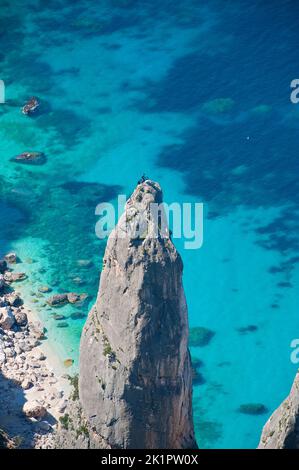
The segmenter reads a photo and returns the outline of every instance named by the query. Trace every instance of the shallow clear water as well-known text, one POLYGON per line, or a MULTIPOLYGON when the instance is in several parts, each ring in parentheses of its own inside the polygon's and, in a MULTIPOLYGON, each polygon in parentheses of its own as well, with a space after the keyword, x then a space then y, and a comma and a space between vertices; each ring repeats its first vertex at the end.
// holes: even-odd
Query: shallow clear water
POLYGON ((297 367, 290 362, 290 341, 298 335, 298 295, 295 288, 298 280, 298 163, 297 146, 299 109, 289 101, 289 83, 297 75, 298 5, 293 1, 252 2, 190 1, 146 1, 138 6, 131 0, 106 0, 98 5, 94 2, 40 1, 14 2, 13 7, 1 1, 1 78, 5 80, 7 104, 0 106, 1 121, 0 134, 1 169, 0 180, 1 252, 16 249, 22 261, 18 268, 25 270, 30 277, 21 285, 28 301, 37 309, 48 330, 49 340, 63 359, 73 357, 77 368, 79 337, 89 308, 97 291, 100 267, 105 244, 95 236, 95 206, 102 201, 115 201, 119 193, 129 195, 143 172, 161 183, 166 202, 205 202, 204 245, 199 251, 185 250, 182 240, 175 241, 185 263, 184 281, 189 308, 190 325, 207 327, 215 333, 208 345, 191 350, 193 357, 202 359, 202 384, 194 386, 194 408, 197 437, 200 447, 255 447, 266 418, 289 391, 297 367), (50 285, 55 293, 69 290, 89 293, 89 303, 77 309, 68 306, 54 312, 43 307, 46 296, 36 295, 41 285, 50 285), (40 150, 47 154, 47 163, 39 167, 16 165, 9 158, 26 150, 40 150), (20 113, 20 105, 33 94, 42 100, 41 112, 28 119, 20 113), (264 403, 269 413, 250 417, 237 411, 243 403, 264 403), (64 314, 68 326, 60 329, 53 313, 64 314), (77 264, 80 259, 92 259, 92 266, 86 269, 77 264), (250 325, 257 327, 248 333, 237 331, 250 325), (73 319, 71 315, 80 312, 81 318, 73 319))

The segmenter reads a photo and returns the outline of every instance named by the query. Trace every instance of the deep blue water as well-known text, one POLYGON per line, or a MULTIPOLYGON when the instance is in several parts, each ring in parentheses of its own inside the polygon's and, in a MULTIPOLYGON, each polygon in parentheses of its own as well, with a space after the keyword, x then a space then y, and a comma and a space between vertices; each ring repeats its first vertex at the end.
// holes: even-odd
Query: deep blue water
POLYGON ((49 284, 55 293, 70 290, 86 291, 90 296, 90 306, 96 293, 105 243, 95 237, 95 206, 102 201, 115 201, 119 192, 129 196, 142 172, 161 183, 166 202, 204 202, 204 245, 197 251, 185 250, 182 239, 176 242, 185 263, 184 281, 189 309, 190 325, 206 327, 215 334, 205 347, 191 348, 192 356, 201 360, 201 379, 194 386, 194 415, 199 447, 256 447, 263 423, 289 391, 297 367, 290 362, 290 342, 297 334, 299 324, 297 284, 298 280, 298 151, 299 107, 290 102, 290 81, 298 77, 299 5, 296 1, 156 1, 107 0, 102 2, 30 1, 0 2, 1 79, 5 80, 7 103, 0 106, 1 121, 0 132, 1 171, 0 176, 1 252, 16 249, 22 260, 20 267, 30 274, 22 290, 47 326, 49 339, 62 359, 73 357, 77 366, 79 337, 89 306, 80 307, 81 318, 74 319, 74 308, 64 307, 68 327, 59 329, 51 311, 44 306, 45 298, 36 292, 40 285, 49 284), (47 164, 39 167, 19 166, 9 160, 12 156, 26 150, 40 150, 47 154, 47 164), (36 117, 28 118, 20 114, 20 106, 31 95, 39 96, 42 106, 36 117), (263 403, 269 413, 253 416, 239 413, 239 406, 248 403, 263 403), (79 259, 90 259, 94 263, 88 268, 80 267, 79 259))

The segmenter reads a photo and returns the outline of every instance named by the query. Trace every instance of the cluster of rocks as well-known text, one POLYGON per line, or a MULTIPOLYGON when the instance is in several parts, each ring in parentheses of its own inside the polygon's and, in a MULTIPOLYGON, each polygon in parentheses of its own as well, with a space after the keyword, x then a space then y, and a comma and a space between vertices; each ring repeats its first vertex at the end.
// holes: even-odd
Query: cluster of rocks
POLYGON ((14 253, 9 253, 4 257, 5 258, 0 260, 0 292, 2 292, 5 288, 9 287, 11 283, 21 281, 26 279, 27 277, 25 273, 21 272, 14 272, 9 269, 9 265, 17 263, 17 255, 14 253))
POLYGON ((53 432, 60 414, 63 414, 67 403, 64 396, 64 391, 53 371, 47 364, 47 359, 40 346, 42 341, 45 337, 44 327, 38 322, 33 322, 28 319, 30 312, 24 305, 20 295, 12 290, 7 274, 13 274, 8 268, 8 263, 15 263, 17 258, 9 255, 0 261, 1 280, 0 301, 0 426, 12 437, 17 436, 21 438, 19 445, 24 447, 53 448, 53 432))

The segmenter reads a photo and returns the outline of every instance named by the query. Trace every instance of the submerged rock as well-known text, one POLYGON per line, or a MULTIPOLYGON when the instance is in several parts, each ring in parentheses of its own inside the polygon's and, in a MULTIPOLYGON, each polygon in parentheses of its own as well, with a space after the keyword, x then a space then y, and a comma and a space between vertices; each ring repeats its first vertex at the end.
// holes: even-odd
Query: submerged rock
POLYGON ((26 115, 30 115, 36 112, 36 111, 40 105, 40 104, 37 98, 35 97, 31 97, 25 104, 22 108, 22 113, 26 115))
POLYGON ((50 287, 46 286, 40 286, 38 289, 39 292, 42 293, 47 293, 52 291, 52 289, 50 287))
POLYGON ((237 330, 240 334, 244 334, 248 333, 255 332, 259 329, 258 328, 256 325, 247 325, 249 326, 237 328, 237 330))
POLYGON ((192 347, 202 347, 208 345, 215 333, 212 331, 206 328, 202 327, 195 327, 190 329, 189 346, 192 347))
POLYGON ((73 312, 71 315, 71 319, 76 320, 82 319, 86 317, 86 315, 82 312, 73 312))
POLYGON ((66 317, 64 315, 54 314, 53 317, 53 319, 57 321, 64 320, 66 317))
POLYGON ((63 322, 59 322, 57 325, 57 328, 66 328, 70 325, 66 322, 62 321, 63 322))
POLYGON ((12 158, 11 161, 18 163, 24 164, 35 165, 42 165, 46 163, 46 157, 44 153, 42 152, 24 152, 12 158))
POLYGON ((87 299, 87 294, 82 294, 71 293, 67 294, 68 303, 74 304, 83 301, 87 299))
MULTIPOLYGON (((15 252, 11 252, 7 254, 6 254, 4 258, 4 262, 5 261, 10 264, 15 264, 17 261, 17 254, 15 252)), ((3 263, 3 260, 2 261, 3 263)))
POLYGON ((58 437, 58 446, 76 448, 170 448, 196 448, 192 416, 192 373, 188 342, 188 331, 187 308, 182 282, 182 261, 169 237, 162 237, 159 227, 149 212, 150 203, 162 203, 162 191, 157 183, 148 180, 137 186, 126 206, 128 210, 133 204, 137 211, 132 217, 140 220, 140 215, 148 219, 148 230, 140 240, 123 232, 126 214, 120 220, 117 228, 111 233, 106 248, 97 302, 90 312, 82 334, 80 350, 79 401, 74 403, 65 416, 58 437), (78 428, 84 424, 84 432, 78 438, 78 428), (73 431, 68 424, 71 416, 73 431))
POLYGON ((55 307, 59 307, 64 305, 68 303, 68 299, 67 294, 57 294, 47 299, 47 302, 50 306, 55 307))
POLYGON ((47 303, 52 307, 59 307, 64 305, 68 303, 74 304, 82 302, 88 298, 87 294, 67 293, 63 293, 65 294, 57 294, 52 296, 47 299, 47 303))
POLYGON ((69 358, 65 360, 64 361, 64 366, 67 367, 71 367, 73 365, 74 361, 73 359, 69 358))
POLYGON ((27 279, 27 275, 25 273, 21 272, 6 272, 4 275, 4 277, 5 281, 10 282, 20 282, 26 279, 27 279))
POLYGON ((82 267, 87 268, 91 267, 93 264, 92 260, 86 259, 79 259, 77 262, 78 266, 82 267))

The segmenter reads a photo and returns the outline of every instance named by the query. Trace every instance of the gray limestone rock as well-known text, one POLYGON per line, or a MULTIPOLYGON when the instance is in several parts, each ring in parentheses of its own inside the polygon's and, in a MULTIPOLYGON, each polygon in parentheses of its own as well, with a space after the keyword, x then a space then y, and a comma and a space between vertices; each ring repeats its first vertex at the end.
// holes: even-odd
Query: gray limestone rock
POLYGON ((1 307, 0 310, 0 325, 4 330, 8 330, 13 326, 15 322, 15 318, 12 311, 10 307, 1 307))
MULTIPOLYGON (((110 234, 105 253, 99 291, 96 303, 90 312, 81 337, 79 385, 79 407, 85 431, 84 446, 103 448, 196 448, 192 416, 192 374, 188 342, 188 331, 187 308, 182 282, 182 261, 169 236, 167 229, 161 227, 161 219, 154 217, 150 210, 152 203, 162 203, 162 191, 157 183, 147 180, 138 185, 126 206, 126 210, 114 231, 110 234)), ((65 432, 62 445, 72 447, 77 444, 65 432)))
POLYGON ((263 428, 261 439, 258 448, 261 449, 299 449, 299 373, 298 371, 294 381, 289 395, 277 409, 273 413, 263 428))

